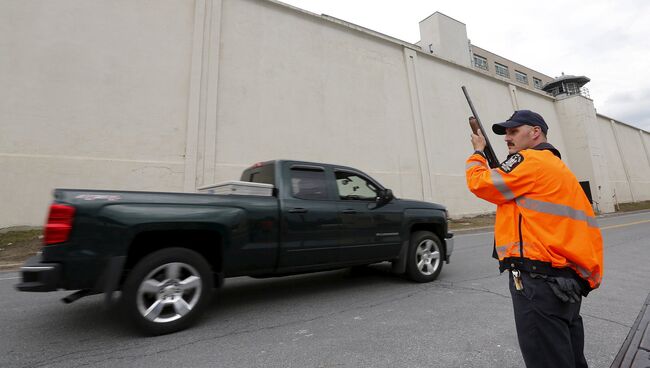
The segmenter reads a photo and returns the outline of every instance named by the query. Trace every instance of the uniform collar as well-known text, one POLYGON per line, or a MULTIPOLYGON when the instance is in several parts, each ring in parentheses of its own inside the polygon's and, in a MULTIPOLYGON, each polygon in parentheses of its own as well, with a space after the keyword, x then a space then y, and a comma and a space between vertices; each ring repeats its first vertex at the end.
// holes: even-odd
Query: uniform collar
POLYGON ((537 150, 547 150, 551 151, 554 155, 561 159, 561 155, 559 151, 554 146, 549 143, 545 142, 543 142, 532 148, 532 149, 537 150))
MULTIPOLYGON (((533 147, 529 149, 538 150, 548 150, 554 154, 557 157, 561 159, 561 155, 559 151, 553 146, 549 143, 545 142, 543 142, 534 147, 533 147)), ((507 159, 514 155, 515 153, 513 154, 508 154, 507 159)))

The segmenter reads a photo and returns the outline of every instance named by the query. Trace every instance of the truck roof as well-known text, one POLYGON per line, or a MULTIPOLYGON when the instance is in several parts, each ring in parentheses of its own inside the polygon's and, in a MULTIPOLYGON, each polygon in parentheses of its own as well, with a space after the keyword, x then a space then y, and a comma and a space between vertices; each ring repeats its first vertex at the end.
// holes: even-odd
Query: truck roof
POLYGON ((263 161, 250 166, 248 169, 256 167, 264 166, 272 163, 280 165, 284 163, 288 163, 296 165, 317 166, 340 169, 344 169, 357 172, 362 173, 366 175, 363 171, 355 168, 343 165, 334 164, 318 162, 305 161, 285 159, 277 159, 273 160, 263 161))

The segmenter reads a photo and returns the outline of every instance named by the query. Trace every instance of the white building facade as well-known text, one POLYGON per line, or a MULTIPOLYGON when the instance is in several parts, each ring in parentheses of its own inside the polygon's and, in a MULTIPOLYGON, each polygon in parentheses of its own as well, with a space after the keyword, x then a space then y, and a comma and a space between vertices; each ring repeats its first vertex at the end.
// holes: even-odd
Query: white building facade
MULTIPOLYGON (((438 53, 328 16, 316 15, 272 0, 114 1, 0 2, 0 159, 0 227, 43 224, 53 188, 72 188, 193 192, 201 185, 238 178, 242 170, 255 162, 281 158, 336 163, 360 168, 402 197, 444 203, 454 218, 494 211, 493 205, 477 199, 465 188, 464 162, 472 150, 467 122, 470 112, 460 87, 466 85, 486 127, 509 117, 516 108, 538 111, 549 124, 549 139, 559 150, 580 181, 589 181, 595 207, 601 212, 613 212, 615 202, 650 200, 650 133, 596 113, 592 100, 578 95, 557 100, 534 88, 525 88, 474 70, 463 24, 437 13, 420 24, 422 32, 451 29, 449 33, 423 34, 421 44, 441 45, 438 53)), ((504 159, 507 152, 501 136, 490 135, 497 155, 504 159)))

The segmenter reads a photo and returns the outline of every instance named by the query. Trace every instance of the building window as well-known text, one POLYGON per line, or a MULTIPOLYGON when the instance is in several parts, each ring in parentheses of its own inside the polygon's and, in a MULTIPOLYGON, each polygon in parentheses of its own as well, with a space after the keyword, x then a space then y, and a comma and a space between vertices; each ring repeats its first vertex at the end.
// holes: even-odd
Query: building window
POLYGON ((566 83, 566 93, 570 95, 580 94, 580 89, 576 83, 566 83))
POLYGON ((534 85, 534 87, 538 89, 542 89, 542 80, 537 78, 533 77, 534 85))
POLYGON ((504 77, 509 78, 509 71, 507 66, 500 64, 495 62, 495 68, 496 74, 504 77))
POLYGON ((515 76, 517 81, 523 84, 528 84, 528 79, 527 74, 524 73, 519 71, 515 70, 515 76))
POLYGON ((474 66, 481 69, 488 70, 488 66, 487 59, 483 57, 476 54, 474 54, 474 66))

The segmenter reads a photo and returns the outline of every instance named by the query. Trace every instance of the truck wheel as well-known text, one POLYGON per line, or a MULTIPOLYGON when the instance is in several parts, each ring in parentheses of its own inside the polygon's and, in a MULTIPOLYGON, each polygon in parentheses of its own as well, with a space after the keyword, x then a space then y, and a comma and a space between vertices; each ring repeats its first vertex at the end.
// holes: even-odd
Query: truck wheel
POLYGON ((213 279, 210 266, 201 255, 191 250, 183 248, 166 248, 148 255, 138 262, 128 276, 123 288, 123 306, 128 316, 141 331, 147 334, 156 335, 170 333, 184 329, 194 322, 208 304, 213 290, 213 279))
POLYGON ((409 249, 407 254, 406 269, 406 274, 411 280, 422 283, 426 282, 430 282, 436 279, 441 271, 443 266, 443 261, 444 256, 440 240, 435 234, 427 231, 418 231, 411 234, 409 249))

